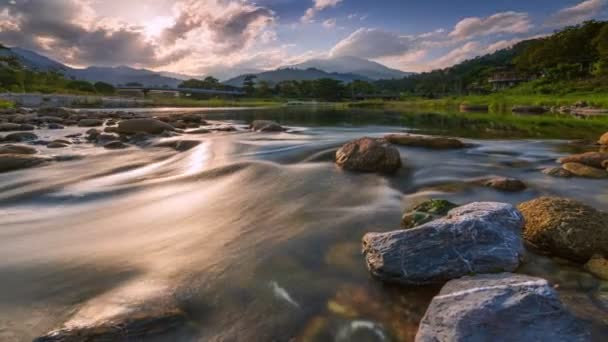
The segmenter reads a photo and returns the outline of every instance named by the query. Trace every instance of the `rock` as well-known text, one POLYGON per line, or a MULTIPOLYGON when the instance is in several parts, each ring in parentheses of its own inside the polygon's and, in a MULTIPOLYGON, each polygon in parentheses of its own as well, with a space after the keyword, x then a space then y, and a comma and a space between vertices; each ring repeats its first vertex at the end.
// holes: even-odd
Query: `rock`
POLYGON ((604 134, 600 137, 600 138, 598 142, 601 145, 608 145, 608 132, 604 134))
POLYGON ((0 146, 0 154, 36 154, 37 150, 36 149, 29 146, 8 144, 9 145, 6 145, 0 146))
POLYGON ((277 123, 273 121, 265 120, 256 120, 254 121, 253 121, 250 127, 253 131, 266 132, 280 132, 285 130, 282 126, 277 123))
POLYGON ((212 132, 208 129, 200 128, 201 129, 197 129, 185 132, 185 133, 190 134, 207 134, 212 132))
POLYGON ((117 127, 115 126, 108 126, 104 128, 104 132, 109 133, 118 133, 117 127))
POLYGON ((233 132, 238 130, 233 126, 227 125, 218 125, 220 126, 215 126, 208 128, 208 130, 220 132, 233 132))
POLYGON ((119 136, 115 134, 101 133, 96 138, 97 143, 104 145, 105 144, 109 142, 117 141, 121 140, 119 136))
POLYGON ((35 129, 35 126, 30 125, 26 124, 5 123, 4 123, 0 123, 0 132, 15 131, 30 131, 35 129))
POLYGON ((20 142, 37 140, 39 138, 36 134, 28 132, 15 132, 17 133, 12 133, 5 136, 3 140, 6 142, 20 142))
POLYGON ((572 163, 563 164, 562 168, 566 170, 572 174, 579 177, 592 178, 600 179, 604 178, 608 178, 608 172, 604 169, 597 168, 588 166, 580 163, 576 163, 572 162, 572 163))
POLYGON ((174 127, 170 125, 159 120, 148 118, 141 119, 135 119, 120 121, 115 131, 121 134, 134 134, 140 132, 151 134, 159 134, 165 131, 173 131, 174 127))
POLYGON ((429 136, 405 134, 391 134, 384 137, 388 142, 393 144, 416 147, 421 147, 435 149, 456 149, 465 147, 465 144, 461 141, 457 139, 437 136, 429 136))
POLYGON ((68 144, 58 141, 53 141, 46 145, 48 149, 49 148, 55 149, 58 148, 64 148, 69 146, 68 144))
POLYGON ((52 123, 59 123, 59 124, 63 123, 64 120, 62 118, 53 116, 42 116, 37 118, 37 120, 41 122, 52 123))
POLYGON ((53 116, 60 117, 66 117, 72 114, 70 111, 65 108, 61 107, 45 107, 43 108, 39 108, 37 111, 39 115, 53 116))
POLYGON ((200 115, 192 114, 187 114, 182 117, 182 120, 186 122, 199 124, 200 125, 205 125, 207 124, 202 118, 200 115))
POLYGON ((547 112, 548 108, 541 106, 515 106, 512 108, 512 112, 516 113, 531 114, 542 114, 547 112))
POLYGON ((451 341, 455 342, 498 341, 591 341, 591 336, 587 326, 572 315, 561 303, 556 292, 544 279, 522 275, 503 273, 493 275, 485 274, 465 277, 448 282, 433 300, 420 324, 416 338, 417 342, 451 341))
POLYGON ((446 200, 438 199, 431 199, 415 206, 402 216, 401 227, 405 229, 413 228, 442 217, 446 215, 451 210, 459 206, 446 200))
POLYGON ((85 133, 87 134, 86 139, 86 140, 91 141, 95 141, 101 133, 102 132, 98 129, 93 128, 88 130, 85 133))
POLYGON ((101 126, 103 125, 103 121, 98 119, 82 119, 78 121, 78 126, 81 127, 96 127, 101 126))
POLYGON ((128 145, 127 145, 120 141, 112 141, 105 144, 104 143, 104 148, 109 149, 123 149, 128 148, 128 145))
POLYGON ((460 112, 465 112, 463 113, 470 112, 486 112, 490 109, 488 105, 482 105, 466 104, 462 103, 464 104, 460 104, 459 108, 460 112))
POLYGON ((573 174, 566 170, 561 167, 556 167, 552 168, 547 168, 543 170, 542 169, 542 173, 553 177, 564 178, 569 178, 573 176, 573 174))
POLYGON ((482 181, 484 186, 493 188, 501 191, 512 192, 517 192, 525 190, 528 187, 522 181, 517 179, 511 178, 500 177, 496 177, 488 180, 482 181))
POLYGON ((585 269, 597 277, 604 280, 608 280, 608 260, 600 255, 594 255, 585 265, 585 269))
POLYGON ((526 221, 523 235, 526 240, 540 249, 553 255, 580 262, 585 262, 595 254, 608 255, 608 213, 602 212, 577 201, 568 199, 548 197, 542 197, 520 204, 518 208, 524 216, 526 221))
POLYGON ((586 165, 592 167, 597 168, 601 168, 603 162, 608 160, 608 153, 596 152, 588 152, 586 153, 578 154, 565 157, 559 159, 558 161, 560 164, 573 163, 578 163, 586 165))
POLYGON ((48 129, 64 129, 64 126, 56 123, 49 123, 47 126, 48 129))
POLYGON ((2 154, 0 157, 0 172, 5 172, 22 169, 33 167, 41 164, 49 160, 42 157, 29 155, 19 154, 2 154))
POLYGON ((81 326, 73 325, 57 330, 51 332, 43 336, 34 339, 34 342, 69 342, 92 341, 142 341, 160 337, 177 329, 183 326, 187 323, 187 317, 182 311, 178 309, 155 312, 140 312, 130 313, 112 320, 99 322, 93 325, 87 325, 81 326))
POLYGON ((155 144, 154 147, 166 147, 174 149, 181 152, 189 150, 199 145, 201 141, 193 140, 173 140, 171 141, 166 141, 155 144))
POLYGON ((402 166, 400 155, 398 150, 387 143, 386 140, 364 137, 348 143, 342 146, 336 153, 336 164, 343 169, 352 171, 369 172, 394 173, 402 166))
POLYGON ((368 233, 363 238, 363 250, 369 270, 376 277, 384 281, 412 285, 439 283, 473 273, 490 273, 512 271, 518 267, 523 251, 521 236, 521 229, 524 223, 522 215, 510 204, 489 202, 477 202, 451 210, 446 217, 435 220, 413 229, 396 231, 385 233, 368 233))

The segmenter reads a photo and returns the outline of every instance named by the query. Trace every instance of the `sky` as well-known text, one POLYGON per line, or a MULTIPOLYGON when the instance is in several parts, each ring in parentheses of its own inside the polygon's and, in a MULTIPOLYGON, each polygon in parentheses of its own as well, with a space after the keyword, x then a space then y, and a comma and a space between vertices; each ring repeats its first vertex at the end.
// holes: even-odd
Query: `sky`
POLYGON ((223 79, 242 73, 293 65, 311 58, 326 58, 340 56, 355 56, 372 60, 403 71, 421 72, 450 66, 471 58, 511 46, 519 41, 546 35, 560 28, 592 19, 602 20, 608 18, 608 0, 315 0, 5 0, 0 0, 0 43, 30 49, 74 67, 123 65, 198 76, 211 75, 223 79))

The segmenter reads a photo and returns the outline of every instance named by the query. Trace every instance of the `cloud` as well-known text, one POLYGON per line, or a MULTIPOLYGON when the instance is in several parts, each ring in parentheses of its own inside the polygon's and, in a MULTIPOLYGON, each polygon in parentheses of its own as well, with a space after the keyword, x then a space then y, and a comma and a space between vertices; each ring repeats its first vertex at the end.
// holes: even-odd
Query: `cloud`
POLYGON ((412 37, 399 35, 395 33, 373 28, 360 28, 334 46, 330 52, 331 56, 356 56, 362 58, 375 58, 400 55, 408 51, 413 43, 412 37))
POLYGON ((526 33, 533 27, 529 15, 526 13, 514 12, 510 11, 495 14, 486 18, 475 17, 465 18, 455 25, 454 29, 449 33, 449 37, 461 40, 465 40, 480 36, 485 36, 494 34, 507 33, 515 34, 516 33, 526 33))
POLYGON ((328 8, 335 7, 344 0, 314 0, 314 4, 312 8, 308 8, 304 15, 301 19, 304 22, 314 22, 314 18, 318 12, 322 11, 328 8))
POLYGON ((329 19, 328 19, 323 22, 323 26, 326 28, 330 28, 329 29, 337 27, 336 26, 337 22, 335 18, 331 18, 329 19))
POLYGON ((606 9, 608 2, 607 0, 586 0, 574 6, 562 9, 551 17, 546 24, 546 26, 559 26, 574 25, 593 18, 600 14, 600 13, 606 9))

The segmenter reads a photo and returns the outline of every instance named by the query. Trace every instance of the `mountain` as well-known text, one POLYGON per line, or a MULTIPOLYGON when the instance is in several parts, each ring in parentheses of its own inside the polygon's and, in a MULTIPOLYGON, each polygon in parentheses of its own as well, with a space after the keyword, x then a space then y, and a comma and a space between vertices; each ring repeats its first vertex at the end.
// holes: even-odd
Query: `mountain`
POLYGON ((93 66, 81 69, 77 68, 72 68, 35 52, 17 47, 5 48, 0 49, 0 57, 15 57, 27 69, 44 72, 53 71, 61 73, 67 77, 74 79, 95 82, 99 81, 117 85, 132 82, 136 82, 146 86, 165 86, 176 87, 183 81, 176 77, 168 77, 160 73, 145 69, 137 69, 126 66, 112 67, 101 67, 93 66))
POLYGON ((356 57, 347 56, 322 59, 312 59, 302 63, 290 66, 290 68, 305 69, 313 68, 323 70, 330 73, 347 73, 360 75, 372 80, 387 79, 399 79, 412 74, 404 71, 389 68, 379 63, 356 57))
MULTIPOLYGON (((302 69, 290 68, 284 68, 280 69, 253 74, 257 77, 256 82, 265 81, 273 85, 283 81, 296 80, 294 81, 313 80, 325 78, 329 78, 348 83, 356 80, 369 81, 373 80, 363 76, 351 73, 339 73, 335 72, 331 73, 315 68, 302 69)), ((238 87, 242 86, 245 78, 251 74, 245 74, 228 80, 222 83, 228 85, 238 87)))

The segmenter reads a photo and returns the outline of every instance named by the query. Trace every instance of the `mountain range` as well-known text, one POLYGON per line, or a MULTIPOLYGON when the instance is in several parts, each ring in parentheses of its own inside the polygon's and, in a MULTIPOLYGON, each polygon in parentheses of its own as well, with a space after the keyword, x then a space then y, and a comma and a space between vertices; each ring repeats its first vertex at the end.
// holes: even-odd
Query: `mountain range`
MULTIPOLYGON (((95 82, 99 81, 117 85, 136 82, 146 86, 162 86, 177 87, 184 79, 195 78, 203 79, 203 76, 193 76, 167 72, 158 72, 145 69, 138 69, 126 66, 109 67, 99 66, 92 66, 85 68, 73 68, 35 52, 17 47, 0 49, 0 56, 6 57, 11 56, 16 58, 28 69, 40 71, 55 71, 61 73, 70 78, 95 82)), ((411 74, 398 70, 389 68, 381 64, 356 57, 336 57, 324 59, 312 59, 299 64, 279 68, 275 70, 250 73, 256 76, 258 80, 263 80, 273 84, 287 80, 311 80, 323 78, 330 78, 342 81, 347 83, 356 80, 371 81, 381 79, 398 79, 411 74)), ((244 78, 250 74, 245 74, 226 80, 224 84, 238 87, 242 86, 244 78)))

